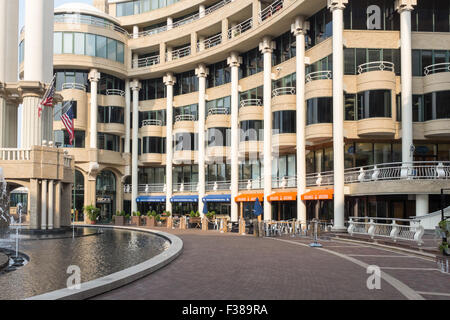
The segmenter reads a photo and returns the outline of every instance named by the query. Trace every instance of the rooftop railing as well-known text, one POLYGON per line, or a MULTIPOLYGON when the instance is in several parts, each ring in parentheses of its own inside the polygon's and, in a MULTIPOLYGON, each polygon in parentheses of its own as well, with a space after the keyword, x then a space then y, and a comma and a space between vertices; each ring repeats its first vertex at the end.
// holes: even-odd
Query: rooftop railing
POLYGON ((233 27, 228 30, 228 38, 230 39, 234 37, 236 37, 249 30, 253 27, 253 18, 250 18, 246 20, 233 27))
POLYGON ((392 62, 382 61, 374 61, 376 62, 371 62, 362 64, 358 66, 358 74, 360 74, 373 71, 384 71, 395 72, 395 66, 392 62))
POLYGON ((438 63, 440 64, 435 64, 427 66, 424 69, 424 75, 426 76, 432 74, 444 72, 450 72, 450 63, 438 63))
POLYGON ((270 5, 264 9, 260 11, 259 16, 260 21, 262 22, 270 18, 275 14, 283 9, 284 4, 284 0, 278 0, 276 1, 275 1, 270 5))
POLYGON ((332 78, 332 71, 327 70, 325 71, 320 71, 308 73, 305 78, 307 83, 310 82, 317 80, 331 80, 332 78))

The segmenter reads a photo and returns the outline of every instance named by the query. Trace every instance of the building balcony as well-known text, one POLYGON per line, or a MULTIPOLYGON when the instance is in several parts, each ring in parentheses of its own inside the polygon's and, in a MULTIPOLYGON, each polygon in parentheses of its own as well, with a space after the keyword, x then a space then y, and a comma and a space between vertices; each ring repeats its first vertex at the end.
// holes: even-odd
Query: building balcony
POLYGON ((450 63, 440 63, 438 64, 431 65, 424 68, 424 75, 425 75, 423 79, 424 93, 434 92, 441 91, 450 90, 450 63))
POLYGON ((207 162, 214 162, 217 160, 222 160, 230 157, 230 147, 226 146, 207 146, 206 149, 206 153, 205 157, 207 162))
POLYGON ((226 191, 230 191, 231 189, 231 181, 207 181, 206 184, 205 188, 207 192, 226 191))
POLYGON ((173 155, 173 162, 176 164, 190 164, 195 162, 198 158, 198 151, 184 150, 174 150, 173 155))
POLYGON ((265 8, 259 12, 259 20, 261 23, 269 19, 277 13, 283 9, 285 0, 278 0, 276 1, 275 1, 270 5, 265 8))
POLYGON ((395 122, 393 118, 370 118, 364 119, 357 121, 357 134, 362 137, 373 136, 382 136, 391 137, 395 135, 396 131, 395 122))
POLYGON ((76 83, 63 83, 62 86, 62 90, 79 90, 85 92, 86 92, 86 86, 82 84, 76 83))
POLYGON ((249 30, 253 27, 253 18, 250 18, 240 23, 235 26, 230 28, 228 31, 228 39, 231 39, 239 36, 249 30))
POLYGON ((297 177, 295 176, 283 176, 285 177, 280 177, 272 178, 272 188, 277 189, 296 188, 297 188, 297 177))
POLYGON ((187 193, 198 192, 199 190, 198 182, 194 182, 196 183, 179 183, 173 184, 173 192, 178 193, 187 193))
POLYGON ((281 88, 278 88, 272 91, 272 110, 273 112, 277 111, 290 110, 296 110, 296 88, 292 87, 285 87, 281 88))
POLYGON ((427 137, 450 137, 450 119, 435 119, 437 120, 432 120, 424 122, 424 136, 427 137))
POLYGON ((312 98, 323 97, 332 97, 332 71, 319 71, 317 72, 313 72, 306 75, 305 96, 305 101, 312 98))
POLYGON ((160 55, 154 55, 156 56, 147 57, 133 60, 133 68, 141 68, 150 67, 155 65, 160 64, 160 55))
POLYGON ((124 135, 125 133, 125 125, 120 123, 98 123, 97 126, 97 131, 99 132, 112 134, 117 135, 124 135))
POLYGON ((357 69, 358 73, 356 83, 358 92, 371 90, 382 89, 389 89, 395 91, 396 85, 396 81, 395 66, 393 63, 385 61, 378 61, 374 62, 371 62, 359 65, 357 69))
POLYGON ((272 138, 272 147, 276 152, 283 153, 293 150, 295 150, 296 146, 297 146, 296 133, 288 133, 278 134, 274 131, 272 138))
POLYGON ((164 137, 165 135, 164 125, 162 121, 160 120, 148 119, 150 120, 143 120, 141 123, 141 127, 139 130, 140 135, 144 137, 144 136, 157 137, 164 137))
POLYGON ((165 155, 157 153, 145 153, 139 156, 140 163, 141 161, 142 165, 157 165, 162 164, 164 159, 165 159, 165 155))
POLYGON ((231 119, 230 110, 227 108, 213 108, 208 111, 208 112, 205 124, 206 128, 207 129, 217 127, 221 127, 223 128, 232 126, 231 125, 231 119))
POLYGON ((222 42, 222 34, 217 34, 202 40, 204 41, 199 41, 197 44, 197 52, 200 52, 214 47, 221 44, 222 42))
POLYGON ((239 190, 260 190, 264 189, 264 178, 254 178, 256 179, 240 180, 239 179, 238 187, 239 185, 239 190))
POLYGON ((241 141, 239 144, 239 156, 242 157, 249 156, 247 155, 253 154, 262 153, 264 149, 264 142, 262 141, 241 141))
POLYGON ((319 141, 332 139, 333 135, 333 124, 331 123, 318 123, 316 124, 307 125, 306 128, 306 140, 314 142, 318 142, 319 141))

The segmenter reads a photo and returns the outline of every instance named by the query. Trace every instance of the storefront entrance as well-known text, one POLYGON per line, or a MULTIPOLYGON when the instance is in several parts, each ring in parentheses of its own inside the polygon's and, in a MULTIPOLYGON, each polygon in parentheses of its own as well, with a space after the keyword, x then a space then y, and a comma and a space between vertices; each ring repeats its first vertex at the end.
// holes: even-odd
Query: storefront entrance
POLYGON ((96 205, 100 210, 100 214, 99 221, 102 223, 108 223, 112 221, 112 217, 115 213, 116 208, 115 204, 116 194, 116 178, 114 174, 110 171, 105 170, 100 173, 97 177, 96 186, 96 205))

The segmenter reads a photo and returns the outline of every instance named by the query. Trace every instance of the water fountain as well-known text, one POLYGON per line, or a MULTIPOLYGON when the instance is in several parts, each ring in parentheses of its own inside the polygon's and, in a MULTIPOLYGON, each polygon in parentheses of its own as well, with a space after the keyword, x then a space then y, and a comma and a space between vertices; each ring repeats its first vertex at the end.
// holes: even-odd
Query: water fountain
POLYGON ((0 233, 4 230, 8 229, 9 227, 10 222, 9 207, 9 199, 6 188, 7 188, 7 184, 5 179, 4 177, 3 170, 4 169, 0 168, 0 233))

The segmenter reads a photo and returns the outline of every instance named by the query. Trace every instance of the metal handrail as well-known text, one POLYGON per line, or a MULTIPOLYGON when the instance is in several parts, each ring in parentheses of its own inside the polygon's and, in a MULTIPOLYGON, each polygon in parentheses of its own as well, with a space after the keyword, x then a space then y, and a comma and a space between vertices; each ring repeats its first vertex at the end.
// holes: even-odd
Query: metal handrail
POLYGON ((240 103, 240 107, 254 106, 258 106, 262 107, 263 105, 262 100, 260 99, 248 99, 244 100, 241 100, 240 103))
POLYGON ((146 120, 143 120, 141 124, 142 127, 149 126, 162 126, 163 124, 162 120, 150 119, 146 120))
POLYGON ((198 183, 175 183, 177 184, 173 184, 173 192, 194 192, 198 190, 198 183))
MULTIPOLYGON (((191 47, 190 45, 182 48, 178 49, 174 51, 172 51, 172 60, 174 60, 182 58, 190 55, 191 53, 191 47)), ((166 53, 166 60, 168 56, 168 53, 166 53)))
POLYGON ((195 121, 195 116, 193 115, 186 114, 182 115, 179 115, 175 116, 175 122, 188 121, 195 121))
POLYGON ((450 63, 437 63, 439 64, 435 64, 427 66, 424 69, 424 75, 426 76, 432 74, 443 72, 450 72, 450 63))
POLYGON ((371 62, 362 64, 358 66, 358 74, 361 74, 366 72, 377 71, 384 71, 395 72, 395 66, 392 62, 382 61, 374 61, 376 62, 371 62))
POLYGON ((319 71, 308 73, 305 78, 306 78, 306 82, 311 82, 317 80, 331 80, 332 78, 332 71, 328 70, 324 71, 319 71))
POLYGON ((270 5, 264 9, 260 11, 259 16, 260 22, 262 22, 271 17, 276 13, 283 9, 284 4, 284 0, 276 0, 270 5))
POLYGON ((106 91, 106 95, 111 96, 109 95, 113 95, 122 96, 122 97, 125 96, 125 91, 118 89, 107 89, 106 91))
MULTIPOLYGON (((167 25, 165 26, 158 27, 148 30, 147 30, 137 33, 137 37, 143 37, 151 35, 160 33, 168 30, 168 26, 167 25)), ((133 36, 132 34, 131 36, 133 36)))
POLYGON ((276 177, 272 178, 272 187, 275 188, 293 188, 297 187, 297 177, 295 176, 285 176, 283 177, 276 177))
POLYGON ((142 184, 138 185, 138 192, 141 194, 160 193, 161 193, 165 192, 166 188, 166 185, 164 184, 142 184))
MULTIPOLYGON (((403 179, 414 180, 425 180, 450 179, 450 162, 428 161, 415 161, 417 162, 401 163, 387 163, 361 167, 346 169, 344 172, 344 180, 346 184, 380 181, 394 181, 403 179)), ((327 172, 308 174, 306 177, 306 183, 308 187, 317 186, 322 186, 333 185, 334 181, 334 174, 332 170, 327 172)))
POLYGON ((260 178, 244 180, 239 180, 238 184, 239 186, 239 190, 251 190, 264 189, 264 178, 262 177, 260 178))
POLYGON ((87 16, 83 16, 79 14, 65 14, 61 15, 54 15, 54 23, 63 23, 82 24, 86 24, 100 27, 116 31, 121 33, 127 36, 131 35, 124 29, 110 22, 108 22, 98 18, 87 16))
POLYGON ((154 55, 156 56, 147 57, 133 60, 133 64, 134 68, 139 68, 151 66, 156 65, 160 63, 160 55, 154 55))
POLYGON ((281 87, 283 88, 278 88, 273 90, 272 95, 274 97, 280 96, 283 95, 296 95, 296 88, 294 87, 281 87))
POLYGON ((206 191, 221 191, 230 190, 231 186, 231 181, 209 181, 207 182, 206 183, 206 191))
POLYGON ((213 36, 197 43, 197 51, 205 50, 216 46, 222 43, 222 34, 217 34, 213 36), (203 50, 201 47, 202 43, 203 45, 203 50))
POLYGON ((228 108, 212 108, 208 110, 208 115, 229 115, 230 113, 230 109, 228 108))
POLYGON ((233 27, 228 30, 228 38, 230 39, 234 37, 236 37, 249 30, 253 27, 253 18, 250 18, 233 27))
POLYGON ((68 90, 72 89, 86 91, 86 86, 84 84, 74 83, 63 83, 62 86, 62 90, 68 90))

